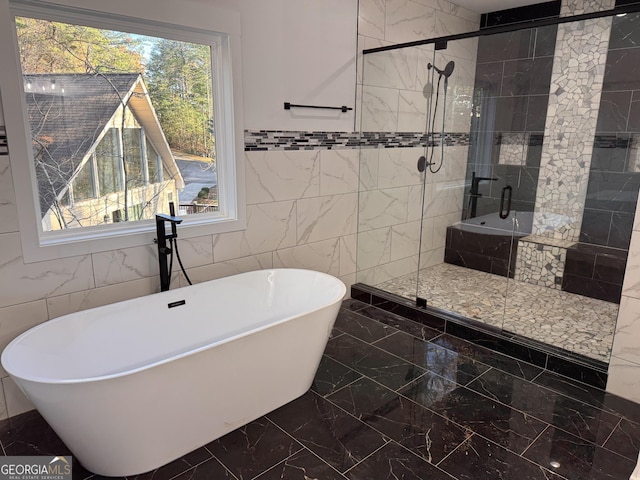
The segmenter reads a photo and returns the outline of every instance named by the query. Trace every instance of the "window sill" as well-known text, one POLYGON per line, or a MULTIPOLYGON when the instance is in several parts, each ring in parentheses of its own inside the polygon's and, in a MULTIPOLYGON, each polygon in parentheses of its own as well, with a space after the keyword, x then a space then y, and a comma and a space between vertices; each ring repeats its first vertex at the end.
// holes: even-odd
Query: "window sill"
MULTIPOLYGON (((21 229, 23 252, 23 262, 30 263, 86 255, 99 252, 149 245, 153 245, 156 237, 156 227, 153 219, 131 225, 124 224, 122 228, 96 229, 89 231, 76 232, 72 230, 43 236, 39 242, 30 241, 21 229)), ((242 218, 229 219, 225 218, 214 219, 208 218, 185 218, 184 222, 178 227, 179 238, 191 238, 243 230, 246 229, 246 220, 243 214, 242 218)))

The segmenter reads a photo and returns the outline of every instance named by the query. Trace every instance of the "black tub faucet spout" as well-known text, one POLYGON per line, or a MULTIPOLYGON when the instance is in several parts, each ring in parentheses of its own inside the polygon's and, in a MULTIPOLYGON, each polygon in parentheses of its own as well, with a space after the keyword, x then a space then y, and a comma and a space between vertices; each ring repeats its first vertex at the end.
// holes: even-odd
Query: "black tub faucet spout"
POLYGON ((474 170, 472 173, 471 185, 471 189, 469 193, 470 201, 470 211, 467 218, 472 218, 476 217, 477 209, 477 204, 478 198, 482 198, 482 194, 479 191, 479 186, 480 182, 485 181, 498 181, 498 178, 494 177, 477 177, 474 170))
POLYGON ((169 256, 173 253, 172 248, 168 246, 167 241, 171 242, 172 240, 177 238, 177 224, 182 223, 182 218, 175 216, 173 201, 170 204, 170 215, 164 214, 156 214, 155 218, 156 222, 156 229, 157 237, 154 241, 157 243, 161 291, 166 291, 170 289, 171 272, 167 261, 169 256), (165 226, 168 221, 171 225, 171 233, 167 234, 165 226))

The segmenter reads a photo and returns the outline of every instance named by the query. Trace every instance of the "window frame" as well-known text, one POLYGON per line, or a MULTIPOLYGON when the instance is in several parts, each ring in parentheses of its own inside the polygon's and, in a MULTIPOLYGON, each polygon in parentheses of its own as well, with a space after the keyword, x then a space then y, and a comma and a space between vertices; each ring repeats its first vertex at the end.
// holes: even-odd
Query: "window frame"
POLYGON ((104 6, 99 0, 86 0, 82 8, 74 7, 74 0, 56 0, 52 2, 37 2, 30 0, 0 0, 0 57, 8 59, 0 72, 0 90, 10 152, 10 162, 16 195, 24 261, 28 263, 151 244, 155 236, 155 222, 151 220, 118 223, 105 226, 76 228, 46 233, 42 230, 29 124, 27 119, 14 16, 24 16, 127 32, 201 44, 210 45, 212 50, 212 69, 218 73, 213 79, 214 117, 216 121, 216 165, 218 176, 218 195, 221 200, 221 212, 216 214, 202 214, 185 216, 179 232, 181 239, 246 229, 246 213, 244 171, 244 132, 242 118, 242 95, 240 41, 240 13, 186 0, 190 5, 180 7, 181 15, 176 15, 175 4, 168 0, 159 0, 157 8, 149 9, 128 0, 113 0, 104 6))

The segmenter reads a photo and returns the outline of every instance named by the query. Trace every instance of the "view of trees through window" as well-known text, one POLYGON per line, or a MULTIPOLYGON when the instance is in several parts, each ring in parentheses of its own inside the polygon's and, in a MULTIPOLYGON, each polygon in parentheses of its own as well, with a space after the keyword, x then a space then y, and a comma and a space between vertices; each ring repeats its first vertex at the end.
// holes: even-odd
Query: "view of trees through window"
POLYGON ((47 231, 153 218, 156 212, 169 212, 169 201, 175 201, 179 214, 187 214, 218 211, 216 157, 213 105, 211 46, 25 17, 15 17, 27 110, 31 132, 43 230, 47 231))

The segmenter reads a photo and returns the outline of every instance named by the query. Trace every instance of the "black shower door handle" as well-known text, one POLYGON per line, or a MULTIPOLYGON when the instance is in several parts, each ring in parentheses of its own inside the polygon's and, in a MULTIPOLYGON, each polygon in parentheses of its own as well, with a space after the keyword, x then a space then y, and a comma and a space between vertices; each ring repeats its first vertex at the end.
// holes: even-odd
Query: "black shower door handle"
POLYGON ((501 219, 506 219, 509 215, 511 210, 512 194, 512 186, 508 185, 503 187, 501 195, 500 211, 499 215, 501 219), (506 214, 504 209, 506 193, 508 192, 508 201, 507 203, 506 214))

